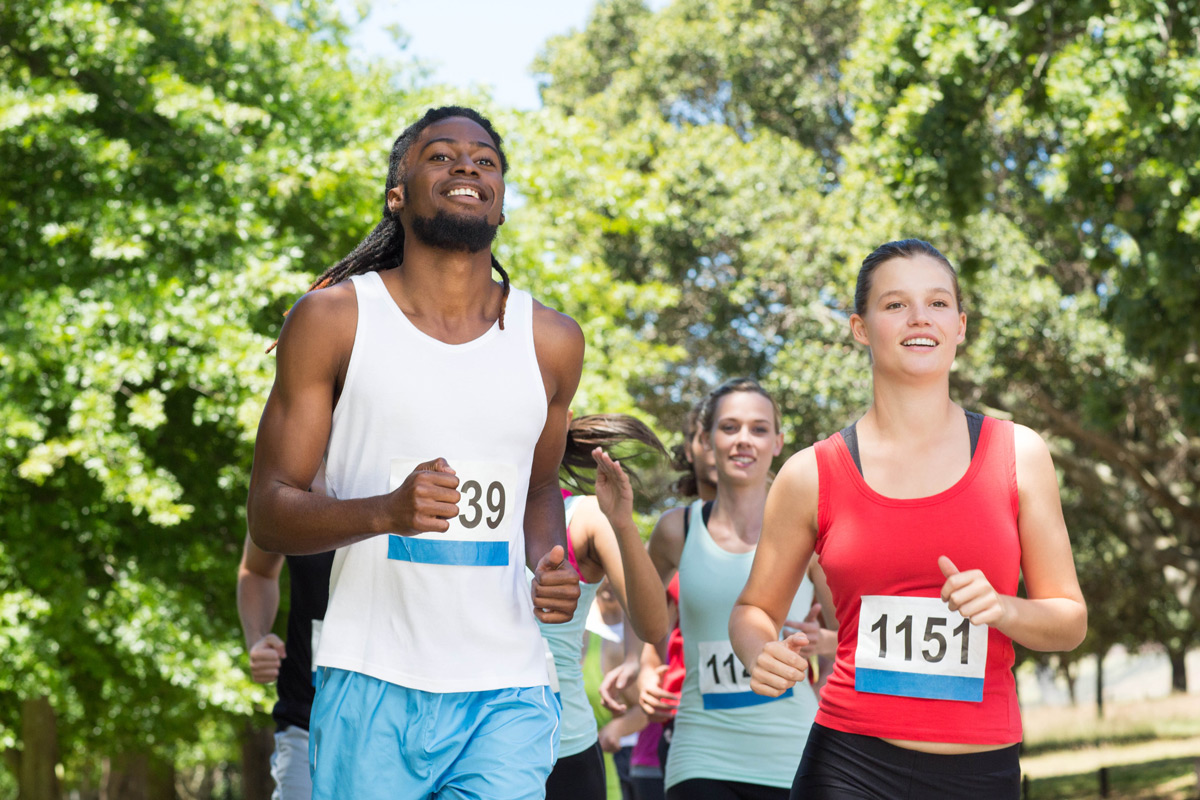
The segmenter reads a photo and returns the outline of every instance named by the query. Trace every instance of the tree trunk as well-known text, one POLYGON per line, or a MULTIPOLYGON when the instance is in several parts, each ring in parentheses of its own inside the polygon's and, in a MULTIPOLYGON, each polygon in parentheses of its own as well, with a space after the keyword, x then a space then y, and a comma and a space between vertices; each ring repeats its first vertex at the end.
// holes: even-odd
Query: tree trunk
POLYGON ((275 785, 270 773, 270 757, 273 751, 274 739, 270 729, 256 727, 252 720, 247 720, 242 732, 242 800, 270 800, 275 785))
POLYGON ((1185 659, 1186 655, 1186 649, 1179 649, 1181 650, 1168 649, 1171 667, 1172 692, 1183 693, 1187 693, 1187 679, 1185 659))
POLYGON ((1062 666, 1062 672, 1066 680, 1070 703, 1073 707, 1078 703, 1076 691, 1076 674, 1074 662, 1070 662, 1062 666))
POLYGON ((101 800, 148 800, 145 760, 145 756, 135 755, 121 755, 105 758, 103 762, 100 795, 101 800))
POLYGON ((176 783, 176 775, 173 763, 157 758, 151 757, 148 764, 147 787, 149 800, 177 800, 176 783))
POLYGON ((126 754, 104 759, 99 800, 176 800, 174 769, 172 765, 142 753, 130 755, 126 754))
POLYGON ((1095 695, 1098 718, 1104 718, 1104 674, 1103 665, 1105 653, 1098 653, 1096 667, 1096 680, 1095 695))
POLYGON ((61 795, 56 770, 59 755, 58 751, 56 719, 48 697, 43 696, 22 701, 22 752, 19 759, 18 780, 18 800, 60 800, 61 795))

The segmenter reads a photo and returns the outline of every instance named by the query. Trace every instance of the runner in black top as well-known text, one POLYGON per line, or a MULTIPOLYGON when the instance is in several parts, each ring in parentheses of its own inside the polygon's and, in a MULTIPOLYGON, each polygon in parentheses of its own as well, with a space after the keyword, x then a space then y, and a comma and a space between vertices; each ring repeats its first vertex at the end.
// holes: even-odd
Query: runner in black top
POLYGON ((252 679, 260 683, 277 682, 278 699, 271 712, 277 726, 271 772, 276 785, 272 800, 311 800, 308 752, 309 717, 314 696, 312 656, 326 611, 333 552, 304 556, 287 556, 290 584, 286 645, 271 630, 279 607, 279 576, 286 557, 262 551, 247 538, 238 572, 237 595, 238 610, 250 659, 252 679))

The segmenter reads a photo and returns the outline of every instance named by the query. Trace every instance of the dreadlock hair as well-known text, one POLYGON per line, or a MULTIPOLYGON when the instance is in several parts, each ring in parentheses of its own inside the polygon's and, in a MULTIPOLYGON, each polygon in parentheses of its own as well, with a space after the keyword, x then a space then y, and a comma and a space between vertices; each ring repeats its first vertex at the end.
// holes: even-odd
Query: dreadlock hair
MULTIPOLYGON (((387 196, 391 189, 403 184, 405 160, 410 148, 430 125, 450 117, 464 117, 480 125, 492 139, 499 154, 501 174, 507 171, 507 160, 502 148, 502 138, 494 129, 491 122, 473 109, 457 106, 444 106, 427 110, 422 118, 405 129, 394 142, 390 155, 381 220, 370 234, 348 255, 322 273, 310 286, 308 291, 325 288, 345 280, 352 276, 394 267, 402 264, 405 238, 405 233, 397 215, 389 210, 387 196)), ((491 260, 492 268, 499 272, 502 282, 502 295, 499 322, 500 329, 504 330, 504 314, 510 287, 509 276, 493 254, 491 260)))
MULTIPOLYGON (((647 425, 632 416, 620 414, 596 414, 573 418, 569 426, 564 454, 561 461, 561 468, 567 475, 566 481, 582 492, 588 493, 594 485, 594 472, 596 465, 592 455, 593 449, 598 446, 608 449, 626 442, 638 442, 645 445, 626 455, 626 458, 648 452, 656 452, 667 457, 667 451, 659 439, 647 425)), ((625 472, 636 482, 637 477, 633 470, 622 463, 625 472)))
POLYGON ((683 441, 671 448, 671 466, 682 473, 678 479, 672 484, 672 490, 678 497, 699 497, 699 485, 695 475, 695 465, 688 459, 687 455, 698 427, 703 404, 701 399, 686 413, 683 431, 683 441))

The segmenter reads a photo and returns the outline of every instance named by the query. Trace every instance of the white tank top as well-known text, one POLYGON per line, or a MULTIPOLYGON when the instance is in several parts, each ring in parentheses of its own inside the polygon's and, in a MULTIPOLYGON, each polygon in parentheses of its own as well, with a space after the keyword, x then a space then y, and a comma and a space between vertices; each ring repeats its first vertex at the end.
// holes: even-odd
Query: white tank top
POLYGON ((545 685, 549 679, 525 573, 524 516, 534 450, 547 418, 546 395, 534 348, 531 295, 516 289, 509 291, 503 332, 496 323, 475 341, 449 345, 419 331, 393 301, 377 272, 351 277, 357 297, 358 323, 344 387, 334 411, 325 461, 327 493, 342 500, 381 495, 397 488, 419 463, 444 456, 460 480, 459 512, 448 532, 403 536, 384 534, 338 549, 332 566, 329 605, 315 664, 353 671, 422 691, 453 692, 545 685))

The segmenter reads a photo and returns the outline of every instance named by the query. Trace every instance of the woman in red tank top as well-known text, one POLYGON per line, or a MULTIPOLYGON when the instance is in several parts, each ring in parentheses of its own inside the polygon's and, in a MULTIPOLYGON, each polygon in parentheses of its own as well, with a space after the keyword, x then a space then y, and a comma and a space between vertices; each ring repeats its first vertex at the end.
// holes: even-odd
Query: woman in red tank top
POLYGON ((1039 435, 1026 427, 966 412, 949 398, 949 373, 967 328, 957 278, 948 260, 926 241, 906 240, 883 245, 862 262, 850 324, 853 337, 870 349, 874 402, 856 424, 791 457, 770 489, 754 568, 730 620, 730 638, 740 659, 751 668, 753 690, 774 697, 805 676, 804 634, 778 639, 788 603, 814 550, 826 574, 839 621, 837 657, 791 795, 816 800, 930 798, 1018 798, 1020 722, 1012 673, 1012 641, 1042 652, 1074 649, 1086 634, 1086 607, 1079 588, 1049 449, 1039 435), (1027 596, 1015 596, 1023 575, 1027 596))

